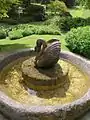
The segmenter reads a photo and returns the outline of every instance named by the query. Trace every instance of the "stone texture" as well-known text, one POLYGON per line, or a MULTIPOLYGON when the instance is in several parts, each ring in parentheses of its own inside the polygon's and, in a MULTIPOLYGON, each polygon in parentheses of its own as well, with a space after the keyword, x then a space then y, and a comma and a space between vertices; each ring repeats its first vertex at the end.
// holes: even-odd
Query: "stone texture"
POLYGON ((59 64, 56 64, 56 65, 52 67, 47 69, 37 68, 36 68, 34 63, 35 59, 35 57, 32 57, 28 59, 23 62, 22 67, 22 74, 24 83, 26 83, 26 85, 30 88, 34 89, 35 90, 50 90, 58 87, 64 85, 68 78, 67 77, 68 73, 68 69, 65 70, 67 71, 63 71, 59 64))
POLYGON ((0 112, 0 120, 7 120, 9 119, 5 118, 5 116, 3 116, 0 112))
MULTIPOLYGON (((9 120, 45 120, 43 119, 48 120, 74 120, 76 117, 76 120, 77 120, 77 117, 83 114, 90 109, 90 90, 88 90, 88 92, 81 98, 71 103, 60 106, 27 106, 23 104, 21 104, 13 100, 6 95, 2 92, 0 90, 0 112, 4 114, 3 115, 8 117, 9 120)), ((69 52, 61 52, 60 55, 61 59, 68 59, 66 60, 70 61, 77 66, 79 66, 82 70, 88 74, 88 77, 90 77, 90 61, 87 60, 81 57, 69 52)), ((30 53, 30 48, 29 50, 25 50, 14 53, 9 55, 0 62, 0 70, 9 63, 16 59, 19 59, 17 58, 22 57, 35 54, 32 49, 30 53)), ((81 120, 89 120, 88 117, 85 117, 81 120)), ((3 120, 3 116, 1 114, 1 118, 0 120, 3 120)))

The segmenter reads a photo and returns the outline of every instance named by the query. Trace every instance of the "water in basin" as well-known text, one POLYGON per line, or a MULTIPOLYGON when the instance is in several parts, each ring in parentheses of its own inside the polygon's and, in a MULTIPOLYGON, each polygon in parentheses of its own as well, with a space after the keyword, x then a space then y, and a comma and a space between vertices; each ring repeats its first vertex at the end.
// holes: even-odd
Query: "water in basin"
POLYGON ((61 86, 55 89, 51 90, 44 91, 44 90, 39 91, 35 91, 31 89, 26 89, 26 87, 21 82, 23 78, 22 77, 21 66, 23 61, 25 61, 28 57, 24 58, 21 58, 13 62, 4 68, 0 74, 0 90, 2 91, 10 97, 18 102, 25 104, 32 105, 56 105, 65 104, 71 102, 72 102, 80 98, 87 92, 90 87, 89 80, 86 74, 84 73, 78 68, 74 65, 70 63, 65 60, 59 60, 58 62, 63 70, 64 72, 67 68, 68 70, 68 78, 67 82, 66 82, 61 86))

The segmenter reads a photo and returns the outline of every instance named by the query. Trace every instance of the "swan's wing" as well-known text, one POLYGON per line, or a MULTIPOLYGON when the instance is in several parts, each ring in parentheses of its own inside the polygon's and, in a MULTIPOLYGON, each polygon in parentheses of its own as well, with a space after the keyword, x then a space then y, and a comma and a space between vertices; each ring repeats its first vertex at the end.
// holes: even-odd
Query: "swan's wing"
POLYGON ((45 54, 49 55, 47 56, 50 57, 48 56, 53 57, 58 57, 60 53, 61 49, 61 43, 59 41, 55 41, 57 42, 54 42, 47 47, 45 51, 45 54))
POLYGON ((59 59, 60 52, 61 48, 61 44, 57 41, 56 41, 52 43, 45 49, 45 50, 42 56, 40 58, 39 56, 38 65, 40 67, 48 67, 53 65, 56 64, 59 59))

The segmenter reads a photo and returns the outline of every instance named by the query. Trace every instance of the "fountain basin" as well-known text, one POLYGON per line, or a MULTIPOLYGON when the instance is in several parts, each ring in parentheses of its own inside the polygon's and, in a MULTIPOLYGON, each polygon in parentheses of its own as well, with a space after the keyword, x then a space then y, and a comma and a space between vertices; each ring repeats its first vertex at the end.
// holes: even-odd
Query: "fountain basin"
MULTIPOLYGON (((62 120, 72 120, 76 118, 82 114, 90 108, 90 90, 88 90, 86 94, 82 97, 79 99, 67 104, 63 105, 58 105, 50 106, 52 105, 45 106, 41 106, 37 105, 33 106, 29 106, 24 104, 21 104, 7 96, 6 94, 0 91, 0 112, 2 113, 10 119, 17 120, 62 120)), ((61 59, 65 59, 70 62, 72 63, 78 67, 84 72, 86 73, 89 78, 90 76, 90 62, 87 60, 81 57, 76 55, 69 52, 61 52, 60 55, 61 59)), ((34 49, 27 49, 29 50, 25 50, 19 51, 15 53, 9 55, 3 59, 0 63, 0 71, 11 62, 21 57, 32 56, 36 55, 35 54, 33 50, 34 49)))

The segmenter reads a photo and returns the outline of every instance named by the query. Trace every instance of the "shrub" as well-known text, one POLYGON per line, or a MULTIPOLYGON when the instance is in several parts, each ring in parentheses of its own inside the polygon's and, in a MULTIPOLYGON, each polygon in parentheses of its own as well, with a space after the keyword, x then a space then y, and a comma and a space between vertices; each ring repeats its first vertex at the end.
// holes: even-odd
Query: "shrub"
POLYGON ((76 29, 72 29, 71 31, 67 33, 65 40, 68 46, 72 52, 78 53, 86 57, 90 58, 90 26, 85 26, 87 27, 80 27, 76 29))
POLYGON ((59 26, 62 31, 68 31, 72 28, 77 28, 77 27, 90 25, 90 18, 86 19, 82 18, 78 17, 80 18, 65 17, 61 18, 59 22, 59 26))
POLYGON ((2 18, 4 19, 0 19, 0 23, 4 23, 10 25, 14 25, 18 24, 18 21, 10 18, 2 18))
POLYGON ((67 12, 67 8, 64 2, 63 1, 55 0, 56 1, 52 1, 48 6, 48 8, 50 12, 55 14, 55 15, 59 13, 60 14, 62 12, 67 12))
POLYGON ((21 16, 23 17, 19 17, 21 18, 17 20, 19 24, 20 23, 21 24, 22 23, 26 23, 24 24, 28 23, 33 22, 33 17, 29 16, 21 16))
POLYGON ((22 32, 22 30, 14 30, 10 32, 9 33, 9 38, 12 40, 19 39, 23 37, 22 32))
POLYGON ((43 34, 47 34, 60 35, 61 33, 58 27, 56 26, 53 25, 55 24, 49 25, 44 25, 46 24, 38 25, 37 24, 35 25, 31 24, 33 25, 27 24, 19 24, 19 25, 7 27, 8 28, 2 27, 0 27, 2 30, 3 28, 7 36, 9 36, 10 40, 11 38, 12 40, 21 38, 27 36, 34 34, 43 35, 43 34))
POLYGON ((25 10, 25 14, 26 12, 27 16, 31 16, 33 19, 33 21, 41 21, 45 19, 45 9, 43 5, 30 4, 30 6, 28 6, 25 10))
POLYGON ((5 39, 7 35, 6 34, 5 30, 0 30, 0 39, 5 39))
POLYGON ((37 13, 41 13, 40 12, 42 13, 46 11, 43 10, 45 10, 43 5, 33 4, 29 4, 31 5, 26 8, 26 9, 29 15, 34 14, 37 12, 37 13))
POLYGON ((71 17, 73 16, 69 13, 71 12, 66 11, 68 12, 64 12, 60 13, 60 17, 71 17))
POLYGON ((40 26, 39 28, 39 25, 35 31, 35 34, 44 35, 42 34, 47 34, 60 35, 60 31, 56 29, 49 25, 50 26, 44 25, 45 26, 40 26))
POLYGON ((18 10, 17 12, 18 6, 16 5, 12 5, 8 11, 8 13, 7 13, 10 18, 17 18, 18 16, 18 10))
POLYGON ((60 17, 59 16, 55 16, 49 19, 44 22, 44 25, 51 25, 58 26, 59 25, 60 17))
POLYGON ((31 35, 34 33, 30 28, 25 28, 22 33, 23 37, 31 35))
POLYGON ((39 34, 40 35, 47 34, 60 35, 60 31, 56 28, 50 25, 44 25, 38 26, 40 25, 34 25, 26 27, 25 28, 22 34, 24 35, 22 36, 26 36, 34 34, 39 34))

